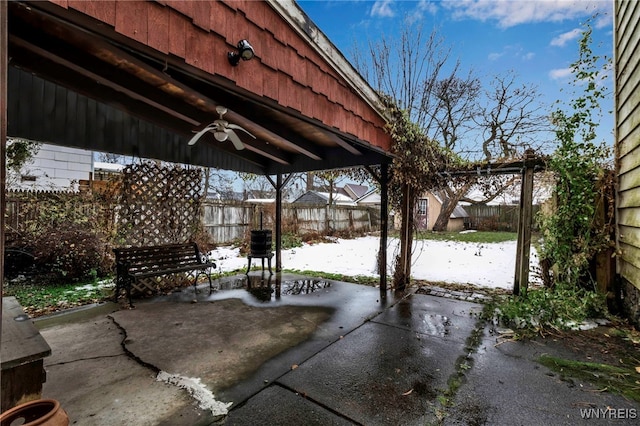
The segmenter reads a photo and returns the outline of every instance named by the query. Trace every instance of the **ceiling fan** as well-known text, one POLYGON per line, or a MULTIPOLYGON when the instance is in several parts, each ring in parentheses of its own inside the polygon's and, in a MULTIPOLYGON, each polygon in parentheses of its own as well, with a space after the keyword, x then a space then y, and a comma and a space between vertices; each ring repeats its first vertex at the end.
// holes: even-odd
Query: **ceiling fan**
POLYGON ((223 106, 217 106, 216 111, 219 115, 219 119, 216 119, 215 121, 196 133, 189 141, 187 145, 194 145, 205 133, 210 131, 214 133, 215 139, 221 142, 225 141, 229 139, 237 150, 241 150, 245 148, 245 146, 236 133, 235 130, 240 130, 246 133, 250 136, 255 139, 255 136, 245 129, 237 125, 230 123, 223 119, 223 115, 227 112, 227 108, 223 106))

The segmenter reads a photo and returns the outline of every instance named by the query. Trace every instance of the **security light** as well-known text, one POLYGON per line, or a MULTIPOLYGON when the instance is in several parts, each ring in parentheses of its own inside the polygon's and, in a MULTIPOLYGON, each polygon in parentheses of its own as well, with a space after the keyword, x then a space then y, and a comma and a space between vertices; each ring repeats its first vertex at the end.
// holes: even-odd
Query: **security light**
POLYGON ((238 52, 228 52, 228 60, 232 66, 237 66, 240 60, 241 59, 245 61, 252 59, 256 55, 252 47, 247 40, 243 40, 239 41, 237 45, 238 52))

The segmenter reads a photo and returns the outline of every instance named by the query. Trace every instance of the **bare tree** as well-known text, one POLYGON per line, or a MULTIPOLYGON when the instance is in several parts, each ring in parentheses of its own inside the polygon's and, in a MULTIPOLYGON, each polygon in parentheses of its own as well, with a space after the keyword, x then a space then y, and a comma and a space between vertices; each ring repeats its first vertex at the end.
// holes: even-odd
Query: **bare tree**
POLYGON ((97 155, 97 160, 102 162, 114 164, 119 163, 121 159, 124 157, 118 154, 117 154, 105 152, 98 152, 97 155))
MULTIPOLYGON (((520 156, 527 148, 542 149, 542 133, 549 129, 548 119, 543 113, 536 87, 517 83, 516 73, 511 72, 491 78, 486 86, 471 70, 463 76, 459 61, 451 61, 451 48, 444 45, 435 28, 426 38, 419 24, 408 23, 397 38, 384 36, 378 41, 369 43, 369 58, 365 58, 356 49, 354 64, 379 92, 389 97, 398 108, 407 112, 410 119, 421 128, 429 140, 435 140, 458 161, 490 162, 511 159, 520 156)), ((451 182, 443 188, 432 188, 443 201, 443 207, 433 230, 440 231, 446 229, 449 218, 458 203, 476 182, 470 178, 451 182)), ((487 198, 493 198, 506 187, 495 182, 509 183, 509 179, 495 179, 493 193, 487 193, 487 198)))
POLYGON ((205 197, 209 197, 210 195, 217 194, 219 198, 229 200, 234 199, 233 185, 235 178, 230 172, 215 168, 205 167, 204 170, 204 191, 205 197))
MULTIPOLYGON (((543 114, 536 88, 516 84, 516 74, 510 72, 503 76, 495 76, 487 89, 481 89, 478 79, 469 79, 463 82, 444 82, 435 93, 438 108, 432 111, 438 127, 438 134, 446 148, 465 158, 486 163, 513 159, 521 156, 526 149, 542 150, 546 141, 544 134, 549 128, 548 118, 543 114)), ((477 179, 470 178, 461 184, 450 184, 436 193, 444 202, 433 228, 434 232, 446 230, 449 219, 458 202, 463 199, 471 188, 477 184, 477 179)), ((487 181, 482 184, 485 200, 470 200, 475 203, 491 201, 514 183, 516 179, 493 176, 483 178, 487 181)))
MULTIPOLYGON (((514 74, 494 78, 490 87, 484 88, 480 79, 474 76, 472 70, 466 75, 461 75, 459 61, 450 60, 451 49, 446 46, 435 28, 426 38, 419 24, 408 18, 398 38, 384 36, 378 41, 369 43, 368 58, 356 49, 353 63, 358 70, 396 111, 393 115, 392 131, 399 161, 395 160, 391 172, 392 183, 395 176, 402 176, 404 187, 391 189, 391 199, 402 213, 403 252, 407 253, 411 246, 412 217, 417 198, 428 183, 441 197, 444 206, 433 230, 445 230, 451 214, 460 200, 475 183, 474 179, 451 180, 445 184, 434 175, 449 167, 460 165, 469 160, 494 161, 513 157, 533 146, 534 131, 547 121, 535 104, 537 98, 536 89, 517 85, 514 74), (412 147, 417 143, 432 145, 435 140, 440 144, 441 150, 433 149, 416 150, 412 147), (406 118, 416 125, 419 131, 404 121, 399 125, 404 116, 397 110, 406 112, 406 118)), ((410 275, 410 263, 405 255, 400 255, 395 272, 401 269, 394 281, 395 288, 402 288, 410 275)))

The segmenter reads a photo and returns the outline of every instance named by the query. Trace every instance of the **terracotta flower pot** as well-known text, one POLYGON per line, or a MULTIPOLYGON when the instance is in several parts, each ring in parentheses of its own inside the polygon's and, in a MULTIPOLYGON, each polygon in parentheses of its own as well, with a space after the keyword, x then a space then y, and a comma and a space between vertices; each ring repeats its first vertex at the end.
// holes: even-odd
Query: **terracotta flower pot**
POLYGON ((16 425, 27 426, 69 426, 69 420, 67 414, 61 407, 58 401, 51 399, 41 399, 24 403, 10 409, 0 415, 0 426, 12 426, 16 425))

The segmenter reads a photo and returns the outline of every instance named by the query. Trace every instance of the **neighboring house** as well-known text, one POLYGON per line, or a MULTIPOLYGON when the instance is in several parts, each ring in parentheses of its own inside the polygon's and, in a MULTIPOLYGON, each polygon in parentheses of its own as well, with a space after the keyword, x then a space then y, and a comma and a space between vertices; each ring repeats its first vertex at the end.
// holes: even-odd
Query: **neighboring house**
POLYGON ((629 0, 614 1, 614 46, 615 94, 615 131, 617 187, 616 205, 617 209, 617 242, 619 253, 616 258, 625 313, 636 326, 640 328, 640 146, 640 66, 640 50, 637 45, 640 34, 640 2, 629 0))
MULTIPOLYGON (((291 203, 296 204, 325 204, 325 205, 329 203, 329 192, 307 191, 306 193, 296 199, 291 203)), ((343 194, 337 193, 333 193, 332 196, 333 204, 338 205, 345 205, 354 206, 357 204, 348 196, 343 194)))
MULTIPOLYGON (((472 188, 466 196, 467 198, 486 205, 519 205, 521 190, 521 179, 517 178, 512 185, 507 188, 499 195, 485 202, 487 198, 483 191, 477 188, 472 188)), ((533 196, 532 201, 533 205, 541 205, 548 201, 552 196, 553 188, 553 182, 543 179, 539 179, 538 176, 542 177, 542 174, 538 174, 534 182, 533 196)), ((471 203, 463 201, 459 204, 465 206, 471 203)))
POLYGON ((7 181, 9 190, 26 190, 53 191, 70 190, 77 191, 79 187, 79 182, 90 178, 92 172, 93 152, 86 150, 42 143, 39 150, 34 157, 23 166, 20 172, 20 176, 11 176, 7 181))
MULTIPOLYGON (((442 200, 436 195, 430 192, 426 192, 423 196, 418 198, 416 208, 416 227, 419 229, 431 230, 433 227, 442 208, 442 200)), ((461 205, 457 205, 451 215, 447 227, 447 231, 460 231, 465 229, 465 219, 470 217, 461 205)))
POLYGON ((370 189, 368 186, 349 183, 344 185, 342 188, 337 188, 337 193, 348 196, 356 205, 367 207, 379 207, 381 204, 381 197, 377 189, 370 189))
POLYGON ((375 189, 373 189, 368 192, 361 196, 361 197, 354 200, 357 205, 364 206, 368 206, 373 207, 381 205, 381 198, 380 193, 375 189))
POLYGON ((349 197, 353 200, 357 200, 365 195, 370 191, 368 186, 360 185, 350 183, 345 185, 341 188, 337 188, 337 192, 341 194, 345 195, 349 197))

